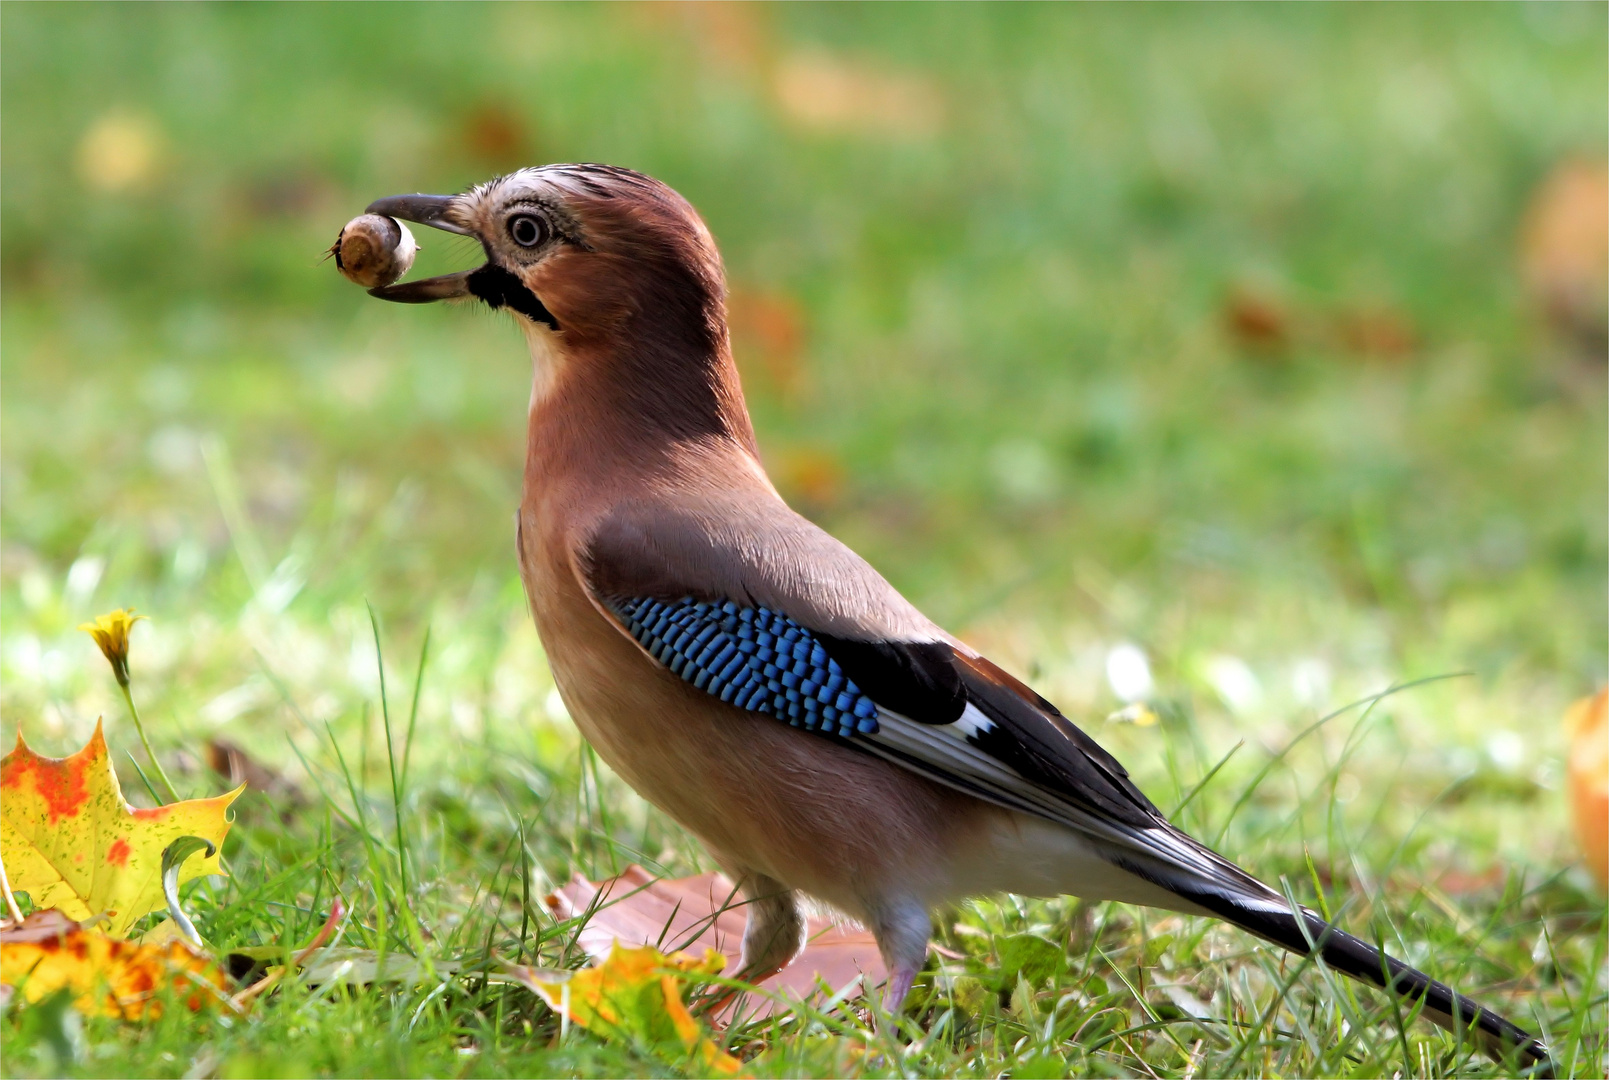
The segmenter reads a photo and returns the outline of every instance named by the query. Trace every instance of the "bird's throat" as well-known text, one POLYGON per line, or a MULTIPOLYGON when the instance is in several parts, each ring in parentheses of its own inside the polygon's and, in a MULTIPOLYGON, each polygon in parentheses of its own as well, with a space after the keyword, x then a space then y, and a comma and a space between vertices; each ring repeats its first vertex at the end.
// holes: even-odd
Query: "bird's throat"
POLYGON ((532 382, 529 413, 534 414, 538 408, 552 396, 558 381, 563 349, 554 331, 544 324, 529 320, 517 320, 525 334, 532 363, 532 382))
POLYGON ((516 275, 501 267, 488 263, 470 274, 466 283, 470 293, 495 310, 505 306, 555 331, 559 330, 558 322, 541 301, 516 275))

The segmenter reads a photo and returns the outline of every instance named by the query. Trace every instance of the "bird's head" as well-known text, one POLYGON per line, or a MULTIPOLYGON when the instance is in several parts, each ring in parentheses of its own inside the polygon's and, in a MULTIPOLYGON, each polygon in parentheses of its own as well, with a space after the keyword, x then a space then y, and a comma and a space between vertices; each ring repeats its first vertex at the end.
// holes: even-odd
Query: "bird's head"
POLYGON ((489 181, 459 195, 404 195, 376 200, 367 211, 475 238, 485 250, 486 262, 475 269, 370 289, 379 298, 406 304, 469 298, 512 313, 525 331, 538 364, 538 395, 566 381, 582 383, 593 396, 608 395, 612 406, 660 419, 676 434, 702 434, 712 427, 752 441, 727 341, 724 270, 712 236, 695 209, 670 187, 648 176, 623 168, 589 164, 532 167, 489 181))

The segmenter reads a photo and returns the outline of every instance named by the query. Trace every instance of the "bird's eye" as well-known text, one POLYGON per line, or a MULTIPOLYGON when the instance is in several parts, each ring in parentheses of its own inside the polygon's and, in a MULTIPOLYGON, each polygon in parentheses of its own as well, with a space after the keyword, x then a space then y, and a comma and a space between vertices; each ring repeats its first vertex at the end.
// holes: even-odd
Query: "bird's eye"
POLYGON ((519 215, 512 218, 509 223, 510 234, 516 243, 524 247, 535 247, 543 237, 545 230, 542 223, 535 217, 530 215, 519 215))

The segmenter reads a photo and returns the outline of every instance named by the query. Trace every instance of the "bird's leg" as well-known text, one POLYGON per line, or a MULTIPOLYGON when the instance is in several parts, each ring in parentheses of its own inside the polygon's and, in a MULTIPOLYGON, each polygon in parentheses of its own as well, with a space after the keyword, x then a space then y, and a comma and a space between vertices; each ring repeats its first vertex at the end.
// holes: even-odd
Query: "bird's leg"
MULTIPOLYGON (((802 951, 807 928, 797 893, 776 880, 762 874, 723 867, 744 893, 747 919, 743 940, 741 959, 733 978, 755 985, 780 971, 802 951)), ((736 988, 728 988, 714 993, 706 1007, 711 1015, 723 1012, 738 995, 736 988)))
POLYGON ((803 950, 806 933, 806 921, 800 908, 798 894, 774 879, 750 872, 741 878, 741 886, 746 898, 747 920, 742 947, 742 961, 735 977, 756 984, 781 970, 803 950))
POLYGON ((925 963, 928 940, 931 934, 931 922, 925 906, 912 898, 886 902, 872 913, 872 928, 889 973, 884 995, 884 1006, 890 1017, 897 1017, 917 975, 925 963))

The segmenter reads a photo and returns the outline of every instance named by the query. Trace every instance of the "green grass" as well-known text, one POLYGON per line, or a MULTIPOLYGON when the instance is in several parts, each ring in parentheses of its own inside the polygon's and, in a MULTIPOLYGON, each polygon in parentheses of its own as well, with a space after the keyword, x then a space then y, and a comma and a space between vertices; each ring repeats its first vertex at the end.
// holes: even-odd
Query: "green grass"
MULTIPOLYGON (((671 875, 707 868, 699 846, 594 762, 563 714, 525 608, 511 553, 528 372, 519 335, 495 317, 375 305, 317 260, 341 223, 379 194, 458 189, 513 164, 609 160, 660 175, 699 205, 721 242, 734 288, 739 358, 767 461, 790 499, 863 553, 927 612, 1030 681, 1118 755, 1164 809, 1190 798, 1177 820, 1262 876, 1551 1039, 1569 1076, 1604 1073, 1605 901, 1577 866, 1563 794, 1563 708, 1606 679, 1606 409, 1602 360, 1576 356, 1535 318, 1515 268, 1515 237, 1531 190, 1561 158, 1605 156, 1606 13, 1603 5, 1291 7, 119 7, 7 5, 0 33, 0 726, 52 754, 76 748, 101 714, 132 798, 139 743, 80 620, 122 604, 152 615, 134 634, 134 693, 168 769, 186 795, 222 789, 199 762, 208 737, 235 741, 298 788, 302 803, 248 792, 226 850, 234 877, 185 894, 198 928, 217 949, 307 940, 337 891, 355 908, 344 942, 477 967, 493 957, 583 962, 538 899, 575 872, 602 877, 634 860, 671 875), (1144 647, 1157 679, 1158 726, 1108 724, 1107 650, 1124 640, 1144 647), (147 134, 154 161, 145 178, 113 190, 82 171, 86 134, 108 118, 147 134), (1229 296, 1267 296, 1291 314, 1285 348, 1253 349, 1225 329, 1229 296), (865 107, 813 125, 788 90, 790 78, 821 98, 848 77, 865 107), (1371 318, 1410 328, 1408 347, 1370 351, 1347 329, 1371 318), (405 771, 402 753, 426 628, 431 642, 405 771), (1322 716, 1390 687, 1457 672, 1349 710, 1298 740, 1322 716), (369 603, 379 617, 389 700, 381 702, 369 603), (1261 692, 1235 694, 1236 660, 1261 692)), ((1428 1024, 1214 923, 1119 906, 989 897, 943 914, 941 942, 967 958, 932 967, 897 1037, 854 1000, 727 1035, 758 1075, 1497 1075, 1428 1024)), ((468 975, 347 992, 289 986, 241 1021, 174 1014, 144 1027, 16 1008, 0 1021, 7 1075, 618 1074, 676 1072, 665 1057, 559 1029, 532 994, 468 975)), ((423 272, 469 265, 473 251, 424 236, 423 272)))

